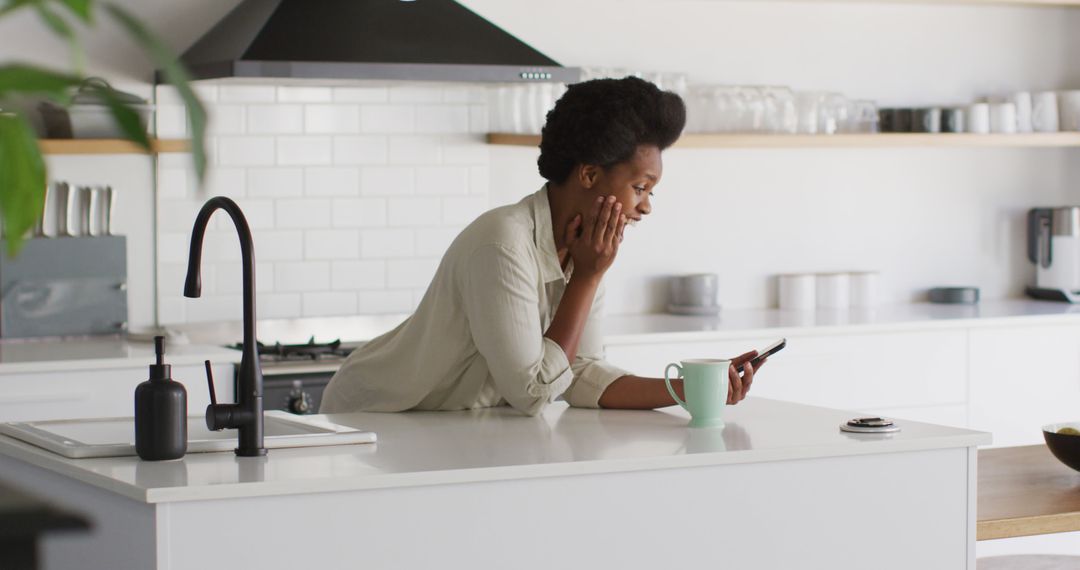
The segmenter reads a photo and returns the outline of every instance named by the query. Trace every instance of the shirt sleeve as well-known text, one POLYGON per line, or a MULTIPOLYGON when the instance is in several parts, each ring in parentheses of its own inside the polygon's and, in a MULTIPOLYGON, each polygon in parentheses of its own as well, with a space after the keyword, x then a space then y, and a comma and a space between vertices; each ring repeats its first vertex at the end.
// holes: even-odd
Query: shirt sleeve
POLYGON ((605 288, 601 285, 596 294, 584 329, 579 342, 577 355, 572 366, 574 379, 564 396, 567 402, 573 407, 599 408, 599 399, 608 386, 620 377, 631 375, 629 372, 605 361, 600 327, 602 319, 602 308, 605 288))
POLYGON ((485 245, 474 251, 464 265, 463 302, 470 332, 477 349, 486 361, 499 395, 516 409, 529 415, 536 415, 557 396, 566 390, 573 378, 573 373, 565 353, 557 343, 543 336, 539 307, 539 280, 532 258, 499 245, 485 245))

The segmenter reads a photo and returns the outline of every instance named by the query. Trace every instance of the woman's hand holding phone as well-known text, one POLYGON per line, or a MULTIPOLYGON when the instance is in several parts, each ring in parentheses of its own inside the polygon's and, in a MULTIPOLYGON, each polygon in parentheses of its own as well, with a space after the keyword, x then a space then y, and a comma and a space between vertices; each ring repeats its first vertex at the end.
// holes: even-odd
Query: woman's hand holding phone
POLYGON ((574 263, 574 273, 588 277, 601 277, 612 264, 617 254, 627 218, 621 214, 622 205, 616 201, 614 196, 598 197, 592 209, 584 219, 579 215, 572 220, 566 230, 569 254, 574 263))
MULTIPOLYGON (((729 386, 727 404, 732 405, 736 404, 745 398, 753 382, 755 370, 755 367, 752 361, 758 354, 757 350, 753 350, 731 359, 731 364, 729 367, 729 386)), ((758 368, 764 363, 764 359, 758 362, 758 368)))

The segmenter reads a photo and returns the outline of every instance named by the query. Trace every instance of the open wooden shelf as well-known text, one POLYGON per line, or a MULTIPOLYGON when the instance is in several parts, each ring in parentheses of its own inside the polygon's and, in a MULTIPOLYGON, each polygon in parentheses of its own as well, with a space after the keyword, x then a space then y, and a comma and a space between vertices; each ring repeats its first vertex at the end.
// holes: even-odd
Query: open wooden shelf
MULTIPOLYGON (((902 133, 815 135, 726 134, 685 134, 673 145, 678 148, 828 148, 925 147, 1080 147, 1080 132, 1008 134, 902 133)), ((487 140, 488 144, 518 146, 539 146, 540 136, 505 133, 488 133, 487 140)))
MULTIPOLYGON (((119 139, 43 139, 38 141, 43 154, 64 155, 126 154, 147 154, 145 150, 130 141, 119 139)), ((188 140, 178 139, 152 139, 154 153, 185 152, 189 150, 188 140)))

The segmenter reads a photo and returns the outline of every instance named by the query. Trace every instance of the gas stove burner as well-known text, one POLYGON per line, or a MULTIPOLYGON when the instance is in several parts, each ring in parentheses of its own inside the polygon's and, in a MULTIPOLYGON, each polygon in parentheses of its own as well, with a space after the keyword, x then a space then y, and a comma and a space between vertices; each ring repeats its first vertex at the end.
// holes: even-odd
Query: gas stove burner
MULTIPOLYGON (((257 351, 261 360, 274 362, 279 361, 342 359, 349 355, 350 349, 342 348, 340 339, 325 343, 316 343, 313 335, 307 343, 297 344, 282 344, 278 342, 271 344, 265 344, 257 341, 257 351)), ((238 349, 243 348, 241 343, 233 346, 238 349)))

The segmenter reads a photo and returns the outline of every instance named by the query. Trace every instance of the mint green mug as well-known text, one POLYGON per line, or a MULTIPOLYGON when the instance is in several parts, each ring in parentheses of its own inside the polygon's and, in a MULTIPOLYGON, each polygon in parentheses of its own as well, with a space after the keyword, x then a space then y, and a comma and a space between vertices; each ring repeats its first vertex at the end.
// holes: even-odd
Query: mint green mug
POLYGON ((665 368, 665 381, 667 389, 676 402, 691 414, 690 427, 722 427, 724 423, 722 417, 728 394, 730 360, 710 359, 681 360, 681 365, 676 363, 668 364, 665 368), (680 399, 671 385, 669 373, 672 367, 677 368, 683 380, 685 400, 680 399))

